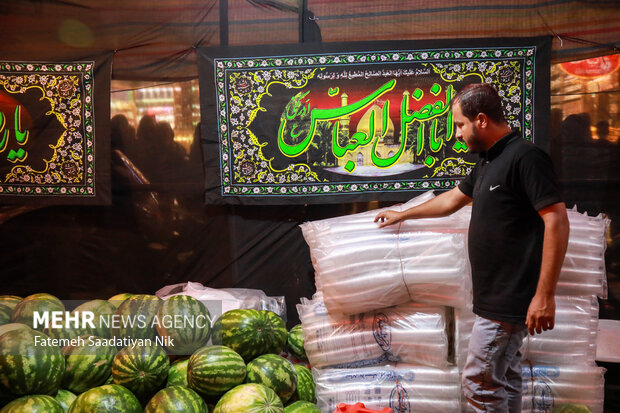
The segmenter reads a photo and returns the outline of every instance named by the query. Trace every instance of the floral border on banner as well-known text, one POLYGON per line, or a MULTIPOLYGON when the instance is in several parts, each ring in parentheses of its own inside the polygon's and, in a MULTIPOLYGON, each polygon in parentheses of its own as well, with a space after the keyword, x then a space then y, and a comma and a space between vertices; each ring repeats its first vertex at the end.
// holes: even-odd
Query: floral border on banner
POLYGON ((289 89, 302 89, 323 69, 333 67, 380 65, 383 70, 391 64, 419 63, 447 83, 462 81, 467 77, 474 76, 481 82, 491 83, 496 86, 503 101, 507 121, 512 128, 519 128, 524 138, 533 142, 534 136, 534 99, 536 46, 379 52, 331 53, 315 55, 239 58, 217 58, 213 59, 217 108, 217 123, 220 146, 219 153, 221 192, 223 196, 295 196, 347 194, 417 190, 449 189, 455 186, 470 172, 474 165, 460 157, 445 157, 425 178, 386 180, 375 183, 366 181, 344 182, 322 182, 309 164, 291 162, 286 169, 275 169, 261 149, 267 144, 259 142, 252 130, 252 123, 261 109, 261 99, 268 95, 268 86, 275 81, 289 89))
POLYGON ((47 100, 52 108, 48 114, 57 119, 63 130, 55 143, 50 146, 52 153, 48 159, 42 159, 45 165, 44 169, 36 169, 24 162, 17 162, 5 176, 0 177, 0 194, 14 195, 47 196, 53 195, 89 197, 95 197, 95 124, 93 104, 94 100, 94 62, 89 61, 62 63, 7 62, 3 60, 0 64, 0 90, 10 94, 21 94, 32 88, 38 88, 42 94, 41 99, 47 100))

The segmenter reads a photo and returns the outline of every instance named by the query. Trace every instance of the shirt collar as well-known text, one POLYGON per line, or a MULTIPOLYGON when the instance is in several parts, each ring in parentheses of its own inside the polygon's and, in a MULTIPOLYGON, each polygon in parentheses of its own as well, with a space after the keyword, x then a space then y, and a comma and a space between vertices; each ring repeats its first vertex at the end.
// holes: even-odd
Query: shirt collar
POLYGON ((487 150, 480 153, 480 158, 483 158, 489 161, 491 161, 499 156, 503 151, 506 146, 511 142, 519 137, 518 131, 512 131, 505 135, 493 144, 492 147, 487 150))

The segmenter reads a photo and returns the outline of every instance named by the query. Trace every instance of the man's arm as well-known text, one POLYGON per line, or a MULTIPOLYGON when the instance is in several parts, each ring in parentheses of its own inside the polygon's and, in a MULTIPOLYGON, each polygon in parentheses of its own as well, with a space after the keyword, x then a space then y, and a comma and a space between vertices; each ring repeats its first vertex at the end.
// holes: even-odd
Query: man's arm
POLYGON ((569 221, 567 216, 565 204, 560 202, 544 208, 538 211, 545 224, 541 267, 540 276, 535 295, 532 300, 528 309, 526 321, 530 334, 540 333, 544 330, 554 329, 555 301, 554 297, 556 286, 567 248, 569 233, 569 221))
POLYGON ((471 202, 471 198, 466 195, 457 187, 440 195, 420 205, 413 207, 401 212, 388 210, 380 213, 376 216, 374 222, 379 222, 379 228, 395 224, 408 219, 429 218, 434 218, 446 216, 455 212, 464 206, 471 202))

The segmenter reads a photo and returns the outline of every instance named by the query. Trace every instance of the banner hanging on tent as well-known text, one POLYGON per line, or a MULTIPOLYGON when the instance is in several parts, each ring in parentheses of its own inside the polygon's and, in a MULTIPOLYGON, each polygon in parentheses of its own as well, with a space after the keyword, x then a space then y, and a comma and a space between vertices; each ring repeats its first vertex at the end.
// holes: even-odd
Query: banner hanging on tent
POLYGON ((524 138, 545 146, 548 131, 550 38, 540 38, 419 42, 374 42, 370 43, 299 45, 246 48, 198 48, 203 127, 202 132, 206 177, 206 202, 251 204, 320 203, 408 199, 417 191, 451 189, 468 174, 477 160, 456 137, 449 102, 459 90, 470 83, 487 82, 495 86, 503 100, 506 118, 512 128, 520 129, 524 138))
POLYGON ((0 61, 0 203, 106 204, 110 202, 109 156, 109 126, 110 79, 111 57, 101 59, 67 62, 44 62, 0 61))

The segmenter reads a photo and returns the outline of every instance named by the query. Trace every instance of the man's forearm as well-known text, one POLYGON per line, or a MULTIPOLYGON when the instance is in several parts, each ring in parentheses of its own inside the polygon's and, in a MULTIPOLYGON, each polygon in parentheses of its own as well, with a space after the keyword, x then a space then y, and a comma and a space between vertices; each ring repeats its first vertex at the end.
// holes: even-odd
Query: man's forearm
POLYGON ((561 268, 565 255, 567 249, 569 233, 569 222, 566 214, 566 210, 563 203, 559 203, 543 209, 540 213, 545 225, 540 276, 537 288, 536 294, 547 295, 554 295, 561 268))
POLYGON ((433 218, 442 217, 452 214, 471 201, 471 199, 465 195, 457 188, 453 188, 452 190, 441 194, 430 200, 420 205, 413 207, 402 212, 404 219, 433 218))

